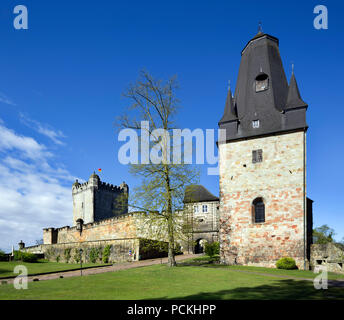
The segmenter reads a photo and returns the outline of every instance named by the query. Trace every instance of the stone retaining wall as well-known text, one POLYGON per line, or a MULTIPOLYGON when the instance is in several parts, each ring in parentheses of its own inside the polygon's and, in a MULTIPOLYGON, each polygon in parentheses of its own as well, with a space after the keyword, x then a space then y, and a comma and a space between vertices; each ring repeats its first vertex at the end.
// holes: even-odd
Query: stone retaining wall
POLYGON ((328 272, 344 273, 344 250, 337 245, 332 243, 326 244, 311 244, 311 258, 310 262, 313 270, 317 265, 326 266, 328 272))
POLYGON ((92 249, 98 257, 96 262, 102 262, 102 258, 104 249, 107 245, 111 245, 109 262, 113 263, 118 262, 135 261, 139 260, 139 239, 137 238, 127 239, 113 239, 94 241, 92 241, 51 244, 49 245, 45 244, 38 246, 24 248, 23 251, 35 253, 44 253, 44 257, 50 261, 61 262, 80 263, 80 254, 79 250, 83 249, 82 258, 83 263, 91 263, 90 257, 92 249), (69 260, 68 255, 70 255, 69 260))

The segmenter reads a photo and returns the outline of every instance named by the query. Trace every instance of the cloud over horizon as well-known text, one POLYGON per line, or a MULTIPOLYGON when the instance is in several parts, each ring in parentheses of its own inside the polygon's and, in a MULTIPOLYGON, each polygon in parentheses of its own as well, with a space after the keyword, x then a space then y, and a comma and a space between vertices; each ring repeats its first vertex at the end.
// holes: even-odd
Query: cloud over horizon
POLYGON ((16 246, 21 239, 28 245, 34 245, 35 241, 42 238, 42 229, 46 227, 55 227, 70 224, 72 211, 71 183, 75 178, 63 166, 55 164, 54 154, 48 148, 31 137, 21 135, 6 126, 0 118, 0 249, 10 251, 12 245, 16 246))

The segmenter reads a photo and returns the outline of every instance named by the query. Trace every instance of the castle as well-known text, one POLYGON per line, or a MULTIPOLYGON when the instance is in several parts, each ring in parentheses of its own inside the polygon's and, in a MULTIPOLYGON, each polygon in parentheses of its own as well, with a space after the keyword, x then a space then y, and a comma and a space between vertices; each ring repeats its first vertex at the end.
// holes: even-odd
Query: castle
MULTIPOLYGON (((166 238, 158 238, 153 234, 146 231, 145 221, 142 217, 142 212, 128 212, 129 186, 123 182, 119 187, 103 182, 97 174, 93 173, 87 182, 80 184, 77 179, 72 185, 73 211, 72 225, 59 228, 52 227, 43 229, 43 244, 24 248, 25 244, 21 241, 20 246, 21 250, 44 255, 48 260, 70 261, 77 260, 81 248, 83 253, 83 261, 90 261, 90 252, 95 251, 99 253, 99 257, 106 246, 111 246, 109 262, 134 261, 144 258, 149 258, 143 249, 146 240, 159 241, 166 241, 166 238)), ((219 199, 202 186, 198 185, 188 188, 184 198, 185 208, 193 214, 186 217, 194 222, 194 216, 197 223, 193 224, 188 238, 177 240, 184 253, 203 252, 202 240, 211 241, 218 241, 219 199)))
MULTIPOLYGON (((202 252, 202 240, 220 241, 220 259, 223 264, 235 264, 274 267, 277 260, 286 256, 294 258, 299 269, 306 269, 317 264, 328 264, 333 272, 342 271, 342 262, 336 262, 342 253, 336 248, 312 245, 312 201, 307 197, 306 178, 306 135, 308 127, 306 120, 307 103, 302 100, 293 71, 289 84, 286 78, 279 51, 279 39, 261 32, 250 40, 241 52, 241 61, 234 96, 229 87, 223 115, 218 124, 220 128, 226 130, 226 140, 218 142, 219 156, 219 179, 220 193, 219 198, 213 195, 205 188, 199 185, 185 191, 184 211, 191 212, 191 219, 196 222, 190 233, 191 242, 181 243, 183 252, 202 252)), ((73 227, 47 228, 43 230, 44 244, 37 246, 26 248, 21 244, 23 250, 44 254, 49 258, 54 259, 69 250, 88 250, 112 245, 110 261, 133 261, 142 258, 142 241, 147 236, 140 231, 140 212, 128 212, 129 188, 124 182, 118 187, 104 183, 94 172, 87 182, 82 184, 77 181, 72 186, 73 202, 73 227)), ((83 255, 86 262, 89 256, 83 255)))

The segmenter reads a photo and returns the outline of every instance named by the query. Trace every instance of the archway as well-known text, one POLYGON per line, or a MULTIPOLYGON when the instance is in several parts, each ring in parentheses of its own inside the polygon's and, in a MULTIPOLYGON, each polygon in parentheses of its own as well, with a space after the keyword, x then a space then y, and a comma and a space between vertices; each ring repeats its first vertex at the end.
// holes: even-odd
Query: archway
POLYGON ((205 239, 201 238, 197 240, 196 241, 196 242, 194 250, 195 254, 202 253, 204 252, 204 245, 206 241, 205 239))

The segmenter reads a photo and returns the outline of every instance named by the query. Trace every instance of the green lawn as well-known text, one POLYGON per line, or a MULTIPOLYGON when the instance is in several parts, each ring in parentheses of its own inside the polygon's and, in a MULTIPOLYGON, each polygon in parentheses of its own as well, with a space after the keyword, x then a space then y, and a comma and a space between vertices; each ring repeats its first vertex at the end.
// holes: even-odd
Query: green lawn
POLYGON ((28 290, 15 290, 11 284, 0 285, 0 299, 127 299, 131 300, 148 299, 344 299, 344 289, 331 287, 327 290, 315 290, 311 281, 285 279, 235 271, 231 267, 213 268, 198 266, 178 266, 174 268, 169 268, 165 265, 155 265, 151 266, 86 276, 35 282, 28 282, 28 290))
MULTIPOLYGON (((0 262, 0 278, 5 277, 19 275, 13 273, 15 265, 23 265, 27 267, 29 275, 32 274, 44 273, 51 272, 68 270, 72 270, 80 268, 80 264, 65 263, 49 262, 41 260, 37 263, 27 263, 19 261, 7 262, 0 262)), ((81 266, 86 267, 102 265, 105 264, 94 264, 90 263, 88 264, 84 264, 81 266)))
MULTIPOLYGON (((195 258, 183 261, 182 265, 191 265, 207 267, 212 268, 228 268, 232 270, 237 270, 258 273, 278 275, 293 277, 313 279, 318 275, 312 271, 300 270, 285 270, 274 268, 270 268, 250 266, 243 266, 237 265, 229 266, 213 264, 208 263, 210 257, 204 256, 195 258)), ((337 280, 344 279, 344 274, 341 274, 329 272, 328 277, 329 280, 337 280)))

